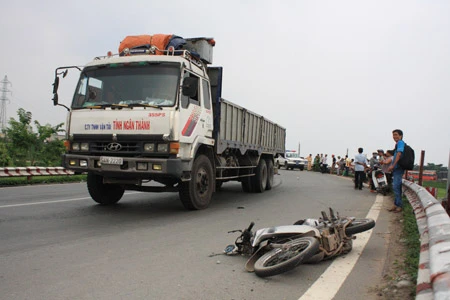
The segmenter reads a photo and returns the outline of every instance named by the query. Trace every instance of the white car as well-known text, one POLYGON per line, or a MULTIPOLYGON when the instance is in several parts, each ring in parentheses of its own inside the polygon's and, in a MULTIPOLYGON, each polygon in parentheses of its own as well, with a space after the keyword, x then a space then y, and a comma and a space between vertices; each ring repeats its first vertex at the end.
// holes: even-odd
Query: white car
POLYGON ((286 152, 283 158, 283 156, 278 156, 275 160, 275 165, 279 170, 282 166, 283 167, 287 170, 289 169, 294 170, 292 169, 297 168, 303 171, 307 165, 307 161, 304 157, 300 157, 297 152, 293 151, 286 151, 286 152))

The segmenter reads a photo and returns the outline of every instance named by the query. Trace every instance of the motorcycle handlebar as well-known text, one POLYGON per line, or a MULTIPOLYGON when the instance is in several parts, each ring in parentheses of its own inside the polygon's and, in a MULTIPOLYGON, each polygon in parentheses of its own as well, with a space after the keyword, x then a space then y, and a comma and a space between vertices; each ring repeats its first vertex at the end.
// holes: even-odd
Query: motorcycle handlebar
POLYGON ((251 222, 248 228, 247 227, 247 231, 251 231, 251 230, 255 224, 254 222, 251 222))

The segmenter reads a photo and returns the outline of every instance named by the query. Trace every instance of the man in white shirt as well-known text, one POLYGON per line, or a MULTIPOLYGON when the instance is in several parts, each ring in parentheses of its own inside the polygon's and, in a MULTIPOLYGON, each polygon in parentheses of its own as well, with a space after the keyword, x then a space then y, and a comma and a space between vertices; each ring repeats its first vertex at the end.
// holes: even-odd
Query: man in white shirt
POLYGON ((327 154, 325 154, 322 159, 322 173, 326 173, 327 171, 327 164, 328 166, 327 159, 328 159, 327 154))
POLYGON ((358 148, 358 153, 355 157, 355 187, 353 188, 361 190, 362 188, 363 182, 365 178, 365 173, 364 171, 367 166, 367 159, 365 155, 363 155, 363 148, 358 148))

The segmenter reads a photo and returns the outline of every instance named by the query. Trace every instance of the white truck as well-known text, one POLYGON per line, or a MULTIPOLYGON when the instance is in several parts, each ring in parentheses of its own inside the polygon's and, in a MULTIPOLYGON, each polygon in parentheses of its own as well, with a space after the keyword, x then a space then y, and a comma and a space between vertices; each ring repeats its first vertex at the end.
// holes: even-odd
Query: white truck
POLYGON ((92 199, 102 205, 116 204, 122 197, 126 189, 148 192, 177 192, 184 207, 193 210, 204 209, 209 206, 214 192, 226 181, 240 181, 244 191, 261 193, 272 188, 274 171, 274 157, 285 152, 285 129, 263 117, 222 98, 222 67, 207 67, 212 61, 212 39, 206 38, 186 39, 182 49, 175 50, 172 46, 162 50, 153 45, 134 49, 125 49, 121 54, 98 57, 83 67, 72 66, 56 68, 53 86, 53 104, 65 107, 68 111, 65 146, 67 150, 62 159, 64 168, 80 173, 87 173, 87 188, 92 199), (64 77, 71 68, 78 69, 81 73, 70 107, 58 102, 58 89, 60 77, 64 77))

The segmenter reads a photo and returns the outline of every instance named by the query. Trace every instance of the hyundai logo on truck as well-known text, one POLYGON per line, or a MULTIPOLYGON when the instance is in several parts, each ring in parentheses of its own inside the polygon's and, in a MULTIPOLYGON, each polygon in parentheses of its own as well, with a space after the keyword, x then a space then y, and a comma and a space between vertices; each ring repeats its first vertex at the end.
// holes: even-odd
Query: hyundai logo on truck
POLYGON ((112 151, 120 151, 122 149, 122 145, 118 143, 109 143, 106 147, 107 150, 112 151))

